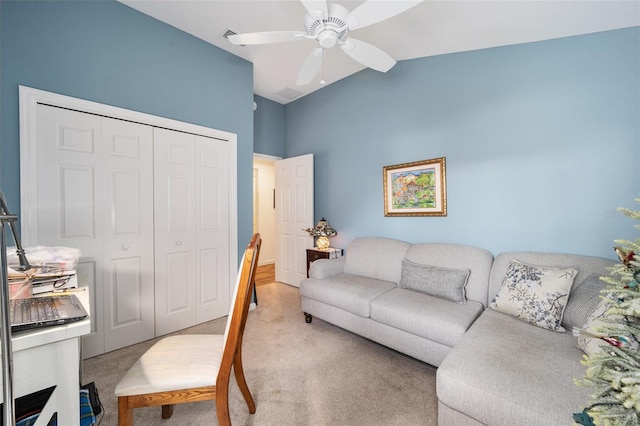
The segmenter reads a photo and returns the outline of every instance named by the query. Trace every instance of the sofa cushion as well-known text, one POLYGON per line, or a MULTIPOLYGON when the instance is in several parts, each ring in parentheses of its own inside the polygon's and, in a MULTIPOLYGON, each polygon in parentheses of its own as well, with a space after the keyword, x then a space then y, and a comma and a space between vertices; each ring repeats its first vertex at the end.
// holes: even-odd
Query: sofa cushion
POLYGON ((352 241, 347 248, 345 258, 344 273, 350 274, 398 284, 401 276, 402 260, 411 245, 410 243, 393 239, 377 237, 362 237, 352 241))
POLYGON ((379 296, 371 301, 371 319, 390 326, 448 346, 453 347, 483 310, 483 305, 478 302, 470 301, 466 304, 458 304, 420 292, 400 288, 396 288, 379 296))
POLYGON ((573 413, 581 410, 589 401, 589 395, 592 389, 575 386, 573 379, 584 377, 585 368, 580 362, 583 353, 575 346, 575 337, 570 333, 554 333, 521 321, 515 320, 510 316, 489 309, 484 311, 444 360, 437 371, 437 394, 440 401, 449 407, 465 414, 485 425, 571 425, 573 413))
POLYGON ((469 275, 469 269, 457 269, 443 268, 415 263, 404 259, 402 262, 402 273, 399 287, 424 293, 459 303, 465 303, 466 301, 464 289, 469 275))
POLYGON ((492 309, 511 315, 521 320, 549 330, 561 332, 565 331, 561 324, 563 315, 574 278, 577 273, 577 269, 569 268, 562 269, 558 268, 525 264, 513 259, 510 264, 500 290, 490 305, 492 309))
POLYGON ((349 312, 366 318, 370 316, 370 302, 377 297, 395 288, 396 284, 390 282, 349 274, 340 274, 327 279, 318 279, 310 278, 301 282, 300 287, 300 292, 301 296, 316 300, 342 309, 349 312))
POLYGON ((570 330, 583 327, 590 315, 595 309, 601 299, 600 292, 606 285, 600 278, 599 274, 593 273, 581 282, 576 284, 570 295, 564 314, 562 324, 566 329, 570 330))

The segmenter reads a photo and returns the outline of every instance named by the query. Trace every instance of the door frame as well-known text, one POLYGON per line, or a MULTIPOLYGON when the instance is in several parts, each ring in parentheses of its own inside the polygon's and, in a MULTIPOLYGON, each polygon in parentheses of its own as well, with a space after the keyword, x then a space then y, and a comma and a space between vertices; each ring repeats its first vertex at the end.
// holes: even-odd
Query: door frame
MULTIPOLYGON (((268 226, 276 228, 275 217, 273 223, 265 224, 261 225, 258 220, 258 228, 253 230, 256 232, 260 232, 263 238, 263 243, 261 250, 261 254, 263 253, 267 244, 271 244, 274 254, 273 261, 275 264, 275 248, 277 236, 271 241, 265 241, 265 235, 262 231, 268 226)), ((282 157, 264 154, 256 153, 254 151, 253 158, 253 162, 254 166, 256 160, 272 163, 271 164, 275 176, 275 162, 283 159, 282 157)), ((256 205, 255 194, 256 196, 255 176, 254 179, 254 186, 253 190, 254 194, 253 214, 255 215, 259 210, 256 205)), ((263 260, 259 262, 258 267, 272 262, 263 260)), ((275 199, 275 188, 274 186, 273 201, 273 209, 276 210, 275 199)))
POLYGON ((232 295, 238 269, 237 260, 238 247, 237 176, 237 134, 162 117, 45 91, 24 86, 19 86, 20 136, 20 156, 21 238, 24 246, 39 244, 36 223, 37 201, 37 181, 34 176, 37 165, 37 105, 42 104, 120 119, 189 133, 230 142, 229 187, 229 249, 230 293, 232 295))

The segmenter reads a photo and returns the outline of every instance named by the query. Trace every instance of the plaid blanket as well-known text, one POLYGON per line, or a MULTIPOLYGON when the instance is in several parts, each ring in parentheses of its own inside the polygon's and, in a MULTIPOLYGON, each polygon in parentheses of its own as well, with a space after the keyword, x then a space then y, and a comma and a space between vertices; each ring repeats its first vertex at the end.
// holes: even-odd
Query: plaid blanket
MULTIPOLYGON (((93 426, 96 422, 96 416, 93 412, 89 397, 89 391, 86 389, 80 389, 80 426, 93 426)), ((19 420, 16 424, 16 426, 31 426, 35 424, 40 413, 38 412, 19 420)), ((47 426, 57 426, 57 413, 52 416, 52 417, 47 426)))

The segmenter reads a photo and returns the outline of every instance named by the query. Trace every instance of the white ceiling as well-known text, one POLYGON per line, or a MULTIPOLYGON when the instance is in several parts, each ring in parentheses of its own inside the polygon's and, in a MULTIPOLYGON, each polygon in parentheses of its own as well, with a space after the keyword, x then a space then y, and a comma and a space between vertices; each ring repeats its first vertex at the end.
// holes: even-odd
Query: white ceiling
MULTIPOLYGON (((640 0, 538 0, 534 1, 520 0, 427 0, 393 18, 350 33, 354 37, 375 45, 384 50, 398 61, 422 57, 551 39, 635 26, 640 26, 640 0)), ((323 87, 319 82, 323 78, 328 85, 365 68, 335 47, 327 51, 322 71, 310 85, 296 86, 297 72, 312 49, 317 46, 316 41, 306 40, 266 45, 234 46, 222 36, 229 30, 239 33, 281 30, 305 31, 303 21, 306 10, 298 0, 225 1, 221 0, 119 0, 120 2, 254 63, 254 92, 258 95, 285 104, 323 87)), ((350 10, 361 4, 362 0, 335 1, 350 10)))

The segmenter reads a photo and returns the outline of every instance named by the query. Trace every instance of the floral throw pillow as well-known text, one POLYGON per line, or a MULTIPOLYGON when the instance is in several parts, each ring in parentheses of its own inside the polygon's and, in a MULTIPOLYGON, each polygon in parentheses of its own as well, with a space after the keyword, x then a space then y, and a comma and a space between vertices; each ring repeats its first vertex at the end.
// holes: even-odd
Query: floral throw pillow
POLYGON ((566 331, 561 325, 563 315, 577 270, 572 268, 558 268, 523 264, 516 260, 512 260, 509 265, 501 288, 490 305, 492 309, 510 315, 539 327, 559 332, 566 331))

